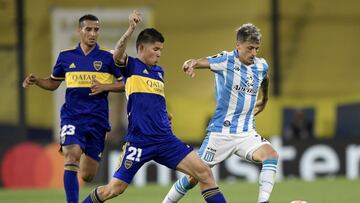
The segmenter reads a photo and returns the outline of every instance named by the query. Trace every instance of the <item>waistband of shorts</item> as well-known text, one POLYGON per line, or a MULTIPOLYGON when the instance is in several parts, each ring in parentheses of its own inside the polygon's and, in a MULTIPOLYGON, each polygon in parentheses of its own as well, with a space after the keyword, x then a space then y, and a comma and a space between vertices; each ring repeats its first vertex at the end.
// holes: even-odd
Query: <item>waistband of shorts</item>
POLYGON ((209 131, 208 130, 207 135, 211 136, 212 135, 218 135, 231 136, 235 136, 244 137, 255 134, 258 134, 256 130, 252 130, 250 131, 238 133, 229 133, 217 132, 209 131))

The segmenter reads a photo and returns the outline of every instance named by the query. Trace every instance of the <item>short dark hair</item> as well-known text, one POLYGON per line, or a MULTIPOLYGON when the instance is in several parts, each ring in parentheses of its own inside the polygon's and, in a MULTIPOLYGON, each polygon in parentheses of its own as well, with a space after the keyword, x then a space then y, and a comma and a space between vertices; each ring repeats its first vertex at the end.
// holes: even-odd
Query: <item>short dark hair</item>
POLYGON ((236 37, 237 41, 244 42, 249 42, 260 43, 261 37, 260 29, 251 23, 247 23, 242 25, 237 29, 237 33, 236 37))
POLYGON ((136 49, 138 49, 139 45, 143 43, 152 43, 159 42, 164 43, 165 40, 163 36, 160 32, 153 28, 147 28, 143 30, 139 33, 139 34, 136 41, 136 49))
POLYGON ((94 21, 99 21, 99 20, 95 15, 91 14, 87 14, 83 15, 83 16, 79 18, 78 25, 80 28, 82 25, 83 21, 87 20, 94 21))

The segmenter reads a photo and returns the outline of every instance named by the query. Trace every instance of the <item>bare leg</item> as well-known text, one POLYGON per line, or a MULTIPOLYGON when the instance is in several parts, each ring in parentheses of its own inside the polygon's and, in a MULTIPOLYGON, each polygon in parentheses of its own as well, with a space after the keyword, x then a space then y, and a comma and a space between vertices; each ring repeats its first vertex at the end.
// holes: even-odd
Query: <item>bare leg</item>
POLYGON ((201 190, 204 190, 210 188, 217 187, 213 176, 211 170, 200 158, 194 151, 189 154, 178 164, 177 169, 195 178, 199 183, 201 190))
POLYGON ((116 178, 112 178, 108 184, 103 186, 101 186, 92 191, 84 200, 83 203, 93 203, 94 201, 93 202, 94 198, 96 201, 94 202, 104 202, 109 199, 111 199, 121 194, 125 191, 128 186, 128 183, 116 178))
POLYGON ((99 162, 84 154, 83 153, 80 159, 80 172, 82 179, 86 182, 91 182, 95 176, 97 172, 99 166, 99 162))

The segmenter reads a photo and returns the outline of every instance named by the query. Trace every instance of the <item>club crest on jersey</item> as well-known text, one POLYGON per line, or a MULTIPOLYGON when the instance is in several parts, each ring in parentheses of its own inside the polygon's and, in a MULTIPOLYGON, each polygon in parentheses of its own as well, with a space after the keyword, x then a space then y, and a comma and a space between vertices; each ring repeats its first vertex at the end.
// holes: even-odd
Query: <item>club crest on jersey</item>
POLYGON ((254 84, 254 80, 252 76, 248 76, 247 78, 246 85, 248 88, 253 88, 254 84))
POLYGON ((94 66, 95 70, 99 71, 102 67, 102 62, 100 61, 94 61, 93 64, 93 68, 94 66))
POLYGON ((247 76, 247 78, 245 82, 245 85, 242 86, 241 84, 239 85, 235 85, 234 84, 233 89, 238 91, 242 91, 248 94, 252 95, 256 95, 258 90, 257 91, 257 87, 254 87, 255 82, 253 76, 247 76))
POLYGON ((130 160, 125 160, 125 168, 128 169, 132 166, 133 162, 130 160))
POLYGON ((225 127, 230 127, 231 126, 231 122, 229 120, 225 120, 223 124, 225 127))

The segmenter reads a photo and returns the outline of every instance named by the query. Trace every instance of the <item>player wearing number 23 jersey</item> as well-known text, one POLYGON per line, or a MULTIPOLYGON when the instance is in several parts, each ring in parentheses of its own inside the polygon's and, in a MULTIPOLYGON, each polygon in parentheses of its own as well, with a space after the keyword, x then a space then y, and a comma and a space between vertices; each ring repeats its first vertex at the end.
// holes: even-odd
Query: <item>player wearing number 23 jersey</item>
POLYGON ((79 144, 85 153, 99 162, 104 146, 104 140, 106 132, 111 130, 108 119, 108 92, 103 92, 96 95, 89 95, 91 92, 90 87, 94 79, 103 84, 112 84, 114 79, 121 80, 121 74, 118 68, 113 61, 112 55, 109 51, 102 49, 98 45, 89 53, 85 55, 79 46, 73 49, 62 51, 59 55, 51 76, 51 80, 65 80, 67 86, 65 101, 61 109, 61 145, 79 144))

